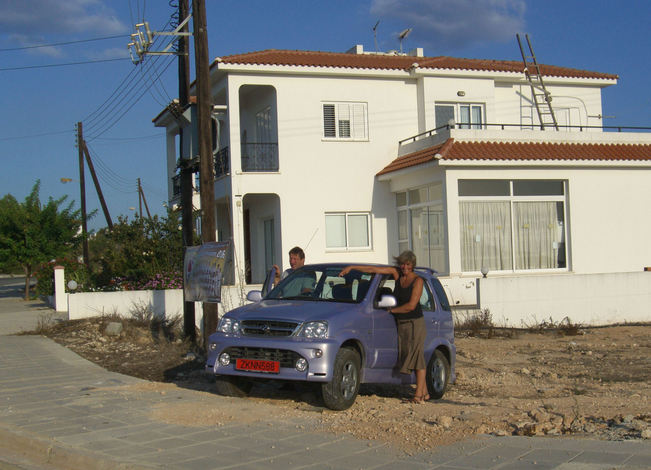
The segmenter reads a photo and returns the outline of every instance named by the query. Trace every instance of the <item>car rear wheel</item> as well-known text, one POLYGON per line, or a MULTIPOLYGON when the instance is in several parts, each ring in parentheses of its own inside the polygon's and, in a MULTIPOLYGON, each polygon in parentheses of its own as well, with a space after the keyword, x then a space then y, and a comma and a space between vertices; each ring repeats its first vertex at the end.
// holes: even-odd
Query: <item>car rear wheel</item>
POLYGON ((432 355, 427 367, 426 376, 426 381, 429 395, 433 399, 440 399, 444 394, 446 390, 450 373, 450 364, 443 352, 437 349, 432 355))
POLYGON ((251 381, 238 377, 233 376, 217 375, 216 378, 216 389, 218 393, 225 396, 238 397, 246 397, 250 392, 253 385, 251 381))
POLYGON ((344 347, 339 350, 335 359, 333 377, 332 381, 321 386, 322 397, 326 407, 333 410, 344 410, 352 406, 358 394, 360 383, 360 377, 361 361, 359 353, 350 347, 344 347))

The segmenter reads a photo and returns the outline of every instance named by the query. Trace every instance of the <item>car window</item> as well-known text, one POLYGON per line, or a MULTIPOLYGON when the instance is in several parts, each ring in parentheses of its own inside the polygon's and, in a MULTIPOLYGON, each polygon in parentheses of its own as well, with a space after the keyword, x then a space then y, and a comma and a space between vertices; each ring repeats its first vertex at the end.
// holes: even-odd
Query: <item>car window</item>
MULTIPOLYGON (((426 283, 424 279, 424 287, 421 296, 420 300, 420 304, 423 310, 431 311, 435 310, 435 303, 430 289, 427 282, 426 283)), ((376 302, 379 301, 382 295, 393 295, 395 284, 395 280, 391 277, 387 277, 381 282, 377 292, 376 298, 376 302)))
POLYGON ((435 311, 435 304, 433 301, 431 292, 428 283, 424 280, 423 284, 423 288, 420 300, 420 304, 422 309, 426 311, 435 311))
POLYGON ((269 294, 266 298, 271 299, 325 300, 330 301, 353 303, 358 303, 362 301, 368 292, 373 275, 356 271, 352 271, 344 277, 339 277, 342 267, 329 267, 323 270, 310 269, 306 266, 293 272, 279 283, 269 294))
POLYGON ((432 278, 431 281, 435 291, 440 304, 443 310, 450 311, 450 307, 448 299, 444 289, 439 280, 435 278, 432 278))

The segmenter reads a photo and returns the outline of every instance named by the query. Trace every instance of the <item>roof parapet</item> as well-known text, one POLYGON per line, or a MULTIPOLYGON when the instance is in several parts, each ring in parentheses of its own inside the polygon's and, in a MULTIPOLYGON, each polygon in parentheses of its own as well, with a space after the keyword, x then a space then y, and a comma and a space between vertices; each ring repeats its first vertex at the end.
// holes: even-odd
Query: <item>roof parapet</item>
POLYGON ((419 47, 411 50, 407 53, 401 53, 395 50, 384 52, 364 51, 363 45, 357 44, 346 51, 347 54, 366 55, 382 55, 393 56, 398 55, 403 56, 424 57, 424 49, 419 47))

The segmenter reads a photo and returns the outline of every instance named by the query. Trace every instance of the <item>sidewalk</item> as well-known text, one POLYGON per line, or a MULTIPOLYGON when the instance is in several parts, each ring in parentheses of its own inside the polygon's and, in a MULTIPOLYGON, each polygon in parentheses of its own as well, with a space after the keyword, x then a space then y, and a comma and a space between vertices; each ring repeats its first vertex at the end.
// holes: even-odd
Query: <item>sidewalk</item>
POLYGON ((51 313, 39 303, 31 305, 9 298, 0 299, 0 337, 0 461, 23 456, 37 457, 42 464, 49 462, 50 468, 127 469, 161 468, 180 469, 263 469, 267 470, 304 469, 544 469, 579 470, 651 468, 651 443, 647 441, 614 442, 566 438, 483 437, 409 456, 378 441, 366 441, 320 432, 317 417, 297 421, 276 415, 279 409, 252 399, 237 399, 170 386, 163 391, 145 381, 107 371, 46 338, 37 336, 6 336, 6 331, 14 331, 10 320, 23 316, 22 326, 31 321, 36 325, 40 313, 51 313), (166 418, 165 409, 219 410, 220 414, 209 423, 180 424, 166 418), (254 406, 259 420, 249 420, 254 406))

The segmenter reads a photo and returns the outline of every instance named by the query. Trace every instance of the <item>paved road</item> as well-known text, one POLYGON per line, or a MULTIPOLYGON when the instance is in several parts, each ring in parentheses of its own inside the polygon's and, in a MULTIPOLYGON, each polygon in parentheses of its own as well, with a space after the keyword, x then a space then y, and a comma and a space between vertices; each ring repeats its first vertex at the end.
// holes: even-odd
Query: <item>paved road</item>
POLYGON ((11 296, 0 296, 0 375, 0 470, 27 470, 51 468, 82 469, 262 469, 267 470, 320 469, 438 469, 442 470, 505 469, 547 469, 570 470, 632 469, 651 469, 651 443, 647 441, 608 442, 585 439, 555 438, 497 437, 486 436, 414 455, 406 455, 381 442, 360 440, 319 431, 317 417, 295 420, 273 415, 278 409, 253 400, 235 399, 174 387, 164 392, 142 380, 106 371, 45 337, 6 335, 37 324, 39 316, 54 313, 40 302, 23 302, 11 296), (188 409, 220 410, 222 417, 217 424, 173 422, 164 411, 184 406, 188 409), (259 421, 247 422, 252 405, 263 418, 259 421))

